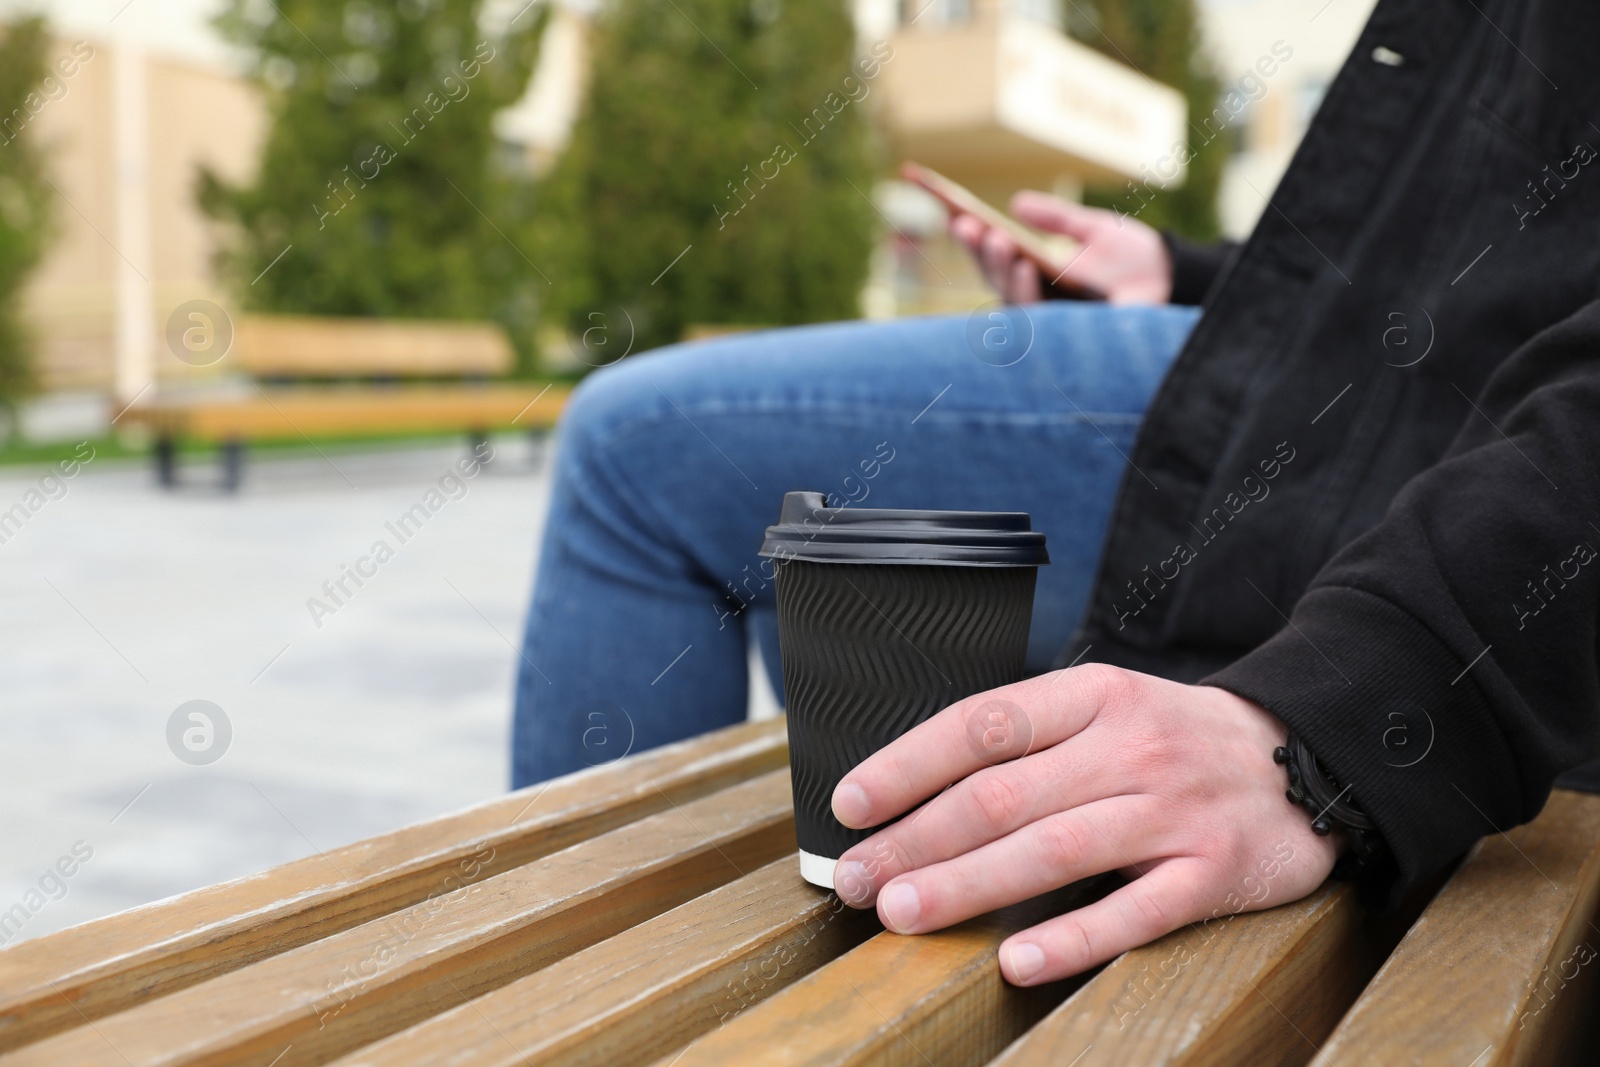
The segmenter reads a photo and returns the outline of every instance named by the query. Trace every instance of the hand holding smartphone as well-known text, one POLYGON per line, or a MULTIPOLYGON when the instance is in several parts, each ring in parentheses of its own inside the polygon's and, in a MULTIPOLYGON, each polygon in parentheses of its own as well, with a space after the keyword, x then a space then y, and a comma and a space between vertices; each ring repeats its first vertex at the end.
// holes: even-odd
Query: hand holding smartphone
POLYGON ((1064 273, 1082 246, 1062 236, 1041 234, 989 205, 963 186, 920 164, 905 162, 900 168, 902 178, 923 188, 945 205, 950 212, 972 215, 987 226, 1003 231, 1016 243, 1019 254, 1038 269, 1045 284, 1072 299, 1103 299, 1103 294, 1065 280, 1064 273))

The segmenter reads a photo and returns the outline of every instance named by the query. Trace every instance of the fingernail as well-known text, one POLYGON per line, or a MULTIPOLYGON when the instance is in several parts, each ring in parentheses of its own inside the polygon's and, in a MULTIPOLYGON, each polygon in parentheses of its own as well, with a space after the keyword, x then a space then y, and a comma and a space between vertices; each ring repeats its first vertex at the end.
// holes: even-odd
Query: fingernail
POLYGON ((864 789, 853 783, 844 783, 836 788, 832 801, 832 809, 839 822, 850 828, 861 828, 869 825, 870 803, 864 789))
POLYGON ((848 905, 859 907, 865 906, 871 898, 873 887, 864 865, 858 861, 840 861, 835 868, 834 877, 835 891, 848 905))
POLYGON ((1032 943, 1023 942, 1008 946, 1007 955, 1014 981, 1025 982, 1040 972, 1045 964, 1045 954, 1038 946, 1032 943))
POLYGON ((895 933, 908 933, 915 924, 920 915, 920 899, 915 887, 907 883, 893 883, 879 897, 879 909, 885 924, 895 933))

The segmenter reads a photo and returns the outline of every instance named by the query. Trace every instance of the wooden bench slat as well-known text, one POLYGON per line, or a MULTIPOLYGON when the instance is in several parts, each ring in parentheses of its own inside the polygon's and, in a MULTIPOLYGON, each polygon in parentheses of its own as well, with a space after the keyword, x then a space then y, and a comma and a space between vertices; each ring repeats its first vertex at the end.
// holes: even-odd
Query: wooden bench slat
POLYGON ((467 883, 478 882, 612 829, 786 765, 788 748, 782 719, 740 725, 526 789, 461 812, 323 853, 262 873, 126 911, 0 951, 0 1051, 15 1047, 369 921, 467 883))
POLYGON ((1401 942, 1314 1061, 1320 1067, 1396 1061, 1399 1052, 1410 1062, 1459 1064, 1463 1067, 1560 1063, 1574 1055, 1572 1043, 1585 1023, 1592 1024, 1600 935, 1595 919, 1600 896, 1600 796, 1556 789, 1542 814, 1529 825, 1483 838, 1401 942))
POLYGON ((1073 1063, 1078 1067, 1112 1065, 1305 1063, 1378 967, 1381 956, 1351 885, 1330 883, 1302 900, 1263 912, 1228 915, 1187 927, 1115 960, 995 1061, 995 1067, 1028 1067, 1073 1063))
POLYGON ((839 898, 800 879, 797 855, 790 855, 723 887, 513 983, 340 1059, 337 1067, 435 1067, 596 1067, 647 1062, 665 1048, 677 1048, 727 1021, 882 930, 873 912, 847 908, 839 898))
POLYGON ((795 850, 789 773, 785 769, 670 809, 475 884, 4 1055, 5 1067, 69 1063, 86 1067, 235 1064, 286 1067, 324 1062, 495 988, 677 906, 795 850))
POLYGON ((1047 1012, 1076 986, 1075 979, 1021 990, 1002 978, 996 952, 1008 935, 1097 898, 1118 883, 1104 875, 933 934, 909 937, 883 932, 686 1047, 681 1053, 661 1059, 658 1066, 694 1067, 728 1064, 887 1065, 961 1067, 985 1063, 1047 1012))
POLYGON ((515 356, 512 346, 503 328, 488 322, 251 314, 239 318, 229 360, 252 373, 268 375, 477 374, 499 375, 510 371, 515 356))
POLYGON ((434 384, 351 388, 328 387, 272 388, 231 397, 198 395, 158 399, 130 410, 129 418, 152 425, 159 432, 208 441, 294 439, 304 435, 397 432, 452 432, 472 429, 533 428, 552 425, 559 416, 571 391, 566 386, 529 384, 457 385, 434 384))

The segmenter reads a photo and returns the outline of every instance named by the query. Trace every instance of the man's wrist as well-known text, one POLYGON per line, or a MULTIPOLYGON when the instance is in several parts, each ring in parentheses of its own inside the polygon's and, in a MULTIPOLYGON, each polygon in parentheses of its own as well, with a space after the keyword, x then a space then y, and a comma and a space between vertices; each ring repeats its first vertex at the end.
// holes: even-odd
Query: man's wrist
POLYGON ((1210 245, 1190 242, 1169 231, 1160 231, 1161 242, 1170 266, 1169 302, 1178 305, 1198 306, 1203 303, 1208 293, 1228 267, 1239 247, 1229 241, 1210 245))
POLYGON ((1298 735, 1290 731, 1284 743, 1274 750, 1273 761, 1285 767, 1288 780, 1287 800, 1308 812, 1313 833, 1334 840, 1341 858, 1335 874, 1342 877, 1350 876, 1376 858, 1385 846, 1375 823, 1364 811, 1354 797, 1350 786, 1342 785, 1327 772, 1298 735))

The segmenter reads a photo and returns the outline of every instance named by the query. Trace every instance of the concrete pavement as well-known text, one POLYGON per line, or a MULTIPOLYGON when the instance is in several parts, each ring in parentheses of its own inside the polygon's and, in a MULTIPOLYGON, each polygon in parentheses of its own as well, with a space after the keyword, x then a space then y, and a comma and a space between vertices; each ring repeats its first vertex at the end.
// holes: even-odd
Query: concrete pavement
MULTIPOLYGON (((464 444, 255 457, 245 488, 236 498, 198 487, 160 493, 144 466, 96 458, 58 486, 45 467, 0 470, 0 514, 20 503, 28 517, 0 523, 0 825, 0 915, 21 903, 29 914, 19 930, 0 926, 0 943, 13 942, 176 893, 246 874, 488 798, 506 788, 510 693, 548 484, 542 457, 525 438, 496 440, 497 461, 472 478, 460 476, 464 444), (220 707, 232 734, 223 757, 203 766, 180 760, 169 745, 169 718, 192 699, 220 707), (380 563, 371 556, 380 539, 394 551, 380 563), (65 856, 73 875, 49 874, 65 856), (371 575, 356 586, 349 568, 371 575), (308 609, 313 597, 332 611, 308 609)), ((202 760, 214 752, 222 730, 184 718, 172 736, 197 743, 202 760)))

